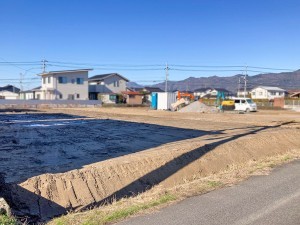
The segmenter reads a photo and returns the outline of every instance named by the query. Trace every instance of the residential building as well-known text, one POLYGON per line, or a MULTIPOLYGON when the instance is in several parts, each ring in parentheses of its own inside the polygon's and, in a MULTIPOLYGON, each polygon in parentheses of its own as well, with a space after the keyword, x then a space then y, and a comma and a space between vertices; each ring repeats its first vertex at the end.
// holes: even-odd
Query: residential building
POLYGON ((124 103, 131 105, 138 105, 142 104, 144 100, 143 99, 145 95, 143 93, 134 91, 125 91, 123 92, 122 92, 124 100, 125 100, 124 103))
POLYGON ((223 94, 226 96, 228 96, 232 94, 227 90, 223 88, 213 88, 207 87, 209 88, 203 88, 195 89, 194 91, 194 95, 196 99, 203 98, 216 98, 219 92, 225 93, 223 94))
POLYGON ((271 100, 275 98, 282 97, 282 98, 285 97, 285 90, 278 87, 263 86, 259 86, 251 90, 251 95, 252 99, 267 99, 271 100))
POLYGON ((213 89, 209 87, 207 88, 199 88, 194 90, 194 96, 198 98, 201 98, 208 94, 210 94, 213 89))
POLYGON ((9 100, 19 99, 19 95, 20 89, 12 85, 6 85, 8 86, 0 87, 0 99, 11 99, 9 100))
POLYGON ((103 103, 115 103, 119 102, 123 92, 127 90, 126 86, 128 86, 126 84, 129 80, 121 75, 117 73, 108 73, 110 74, 106 74, 96 75, 94 76, 89 78, 88 83, 89 81, 89 99, 94 100, 102 100, 103 103))
POLYGON ((52 100, 56 99, 69 100, 88 100, 88 72, 93 69, 79 69, 77 70, 72 70, 56 71, 46 72, 38 75, 42 78, 41 92, 40 99, 43 100, 52 100))
POLYGON ((141 88, 134 88, 134 91, 136 91, 144 94, 143 103, 148 103, 149 105, 152 101, 152 93, 157 93, 164 92, 163 90, 157 87, 145 87, 141 88))
POLYGON ((296 88, 295 90, 291 90, 287 91, 288 97, 293 98, 300 98, 300 89, 297 90, 296 88))
POLYGON ((41 86, 34 88, 30 90, 20 92, 20 99, 25 100, 37 100, 41 99, 42 92, 41 87, 41 86))

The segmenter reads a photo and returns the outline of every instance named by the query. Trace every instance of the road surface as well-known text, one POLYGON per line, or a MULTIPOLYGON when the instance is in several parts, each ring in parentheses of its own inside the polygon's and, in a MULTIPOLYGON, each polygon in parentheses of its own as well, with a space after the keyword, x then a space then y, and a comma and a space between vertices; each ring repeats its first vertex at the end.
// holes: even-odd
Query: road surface
POLYGON ((126 221, 119 223, 119 225, 150 225, 154 224, 161 225, 255 225, 300 225, 300 162, 299 160, 280 167, 276 169, 268 176, 255 176, 237 185, 230 187, 214 191, 203 195, 190 198, 179 203, 163 209, 159 212, 130 219, 126 221))

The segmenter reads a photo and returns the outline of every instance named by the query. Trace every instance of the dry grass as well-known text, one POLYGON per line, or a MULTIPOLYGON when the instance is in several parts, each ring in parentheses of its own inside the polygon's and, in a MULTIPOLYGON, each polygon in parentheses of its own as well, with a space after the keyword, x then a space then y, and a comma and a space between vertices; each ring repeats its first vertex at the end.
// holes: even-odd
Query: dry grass
POLYGON ((121 199, 110 204, 84 212, 76 213, 70 213, 67 215, 55 219, 48 223, 50 225, 100 225, 113 223, 134 215, 139 215, 143 213, 149 213, 173 203, 189 197, 205 193, 223 187, 235 184, 253 175, 268 175, 273 167, 274 167, 300 158, 300 149, 296 150, 290 151, 285 154, 269 157, 259 161, 252 160, 244 164, 227 166, 229 167, 224 171, 204 177, 196 174, 192 179, 186 179, 182 184, 166 189, 159 185, 156 186, 149 190, 134 197, 121 199))

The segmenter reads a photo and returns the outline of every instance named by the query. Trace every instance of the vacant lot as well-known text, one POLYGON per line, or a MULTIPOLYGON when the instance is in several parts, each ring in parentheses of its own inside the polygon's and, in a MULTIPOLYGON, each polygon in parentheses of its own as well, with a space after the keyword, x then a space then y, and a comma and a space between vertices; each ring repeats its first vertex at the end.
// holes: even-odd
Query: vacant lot
POLYGON ((27 214, 46 219, 64 213, 68 210, 77 210, 84 209, 101 204, 112 197, 117 198, 134 193, 141 192, 158 183, 168 186, 180 182, 192 176, 202 176, 222 170, 231 164, 281 153, 293 149, 300 148, 300 120, 299 113, 284 111, 266 111, 248 114, 222 113, 216 114, 194 113, 183 113, 154 111, 143 108, 102 108, 98 109, 66 109, 46 110, 42 112, 16 113, 1 113, 0 118, 0 150, 1 170, 4 174, 7 182, 11 184, 11 200, 16 205, 15 210, 21 215, 27 214))

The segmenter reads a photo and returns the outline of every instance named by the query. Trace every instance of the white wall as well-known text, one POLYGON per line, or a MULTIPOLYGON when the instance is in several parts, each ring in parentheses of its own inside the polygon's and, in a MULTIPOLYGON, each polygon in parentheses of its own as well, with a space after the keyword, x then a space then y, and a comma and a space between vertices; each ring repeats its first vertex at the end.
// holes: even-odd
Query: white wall
POLYGON ((251 91, 251 95, 252 99, 274 99, 276 97, 284 97, 285 95, 286 94, 282 91, 269 91, 263 88, 259 87, 256 88, 251 91))
POLYGON ((78 71, 80 72, 74 71, 76 72, 60 73, 47 75, 43 75, 41 78, 46 77, 46 83, 44 84, 42 79, 42 90, 41 99, 45 100, 49 100, 60 99, 66 100, 69 98, 69 94, 74 96, 74 100, 88 100, 88 72, 86 71, 78 71), (66 83, 59 83, 59 77, 64 77, 68 80, 67 81, 66 83), (77 78, 83 78, 84 81, 83 84, 76 84, 77 78), (48 79, 49 75, 51 77, 51 81, 52 82, 48 83, 48 79), (78 99, 77 94, 79 94, 79 98, 78 99), (60 95, 62 95, 62 98, 60 98, 60 95))
POLYGON ((3 96, 5 100, 6 99, 12 100, 16 99, 19 99, 19 94, 13 92, 7 91, 0 91, 0 96, 3 96))
POLYGON ((158 94, 157 105, 157 109, 160 110, 167 110, 171 109, 171 104, 175 103, 177 101, 176 97, 176 93, 168 92, 160 92, 156 94, 158 94))

